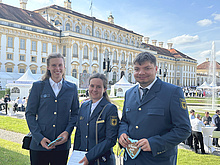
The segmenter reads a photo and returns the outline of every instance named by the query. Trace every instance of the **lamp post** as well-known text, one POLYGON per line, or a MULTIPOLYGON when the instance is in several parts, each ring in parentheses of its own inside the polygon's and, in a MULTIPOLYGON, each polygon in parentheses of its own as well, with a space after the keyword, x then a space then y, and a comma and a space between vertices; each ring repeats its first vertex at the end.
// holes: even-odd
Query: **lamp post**
POLYGON ((108 57, 107 62, 105 58, 104 57, 103 66, 103 70, 105 70, 105 68, 107 72, 111 72, 111 71, 113 67, 111 67, 110 63, 110 59, 108 57), (106 62, 107 64, 107 69, 106 67, 106 62))
MULTIPOLYGON (((107 73, 106 76, 109 81, 109 72, 111 72, 113 67, 112 65, 111 67, 109 56, 110 53, 108 53, 108 57, 104 58, 103 65, 103 71, 104 69, 107 73)), ((110 84, 112 84, 110 80, 109 83, 110 84)))
POLYGON ((163 75, 163 80, 167 75, 167 70, 168 72, 166 63, 164 63, 164 65, 163 70, 160 66, 159 71, 159 75, 163 75))

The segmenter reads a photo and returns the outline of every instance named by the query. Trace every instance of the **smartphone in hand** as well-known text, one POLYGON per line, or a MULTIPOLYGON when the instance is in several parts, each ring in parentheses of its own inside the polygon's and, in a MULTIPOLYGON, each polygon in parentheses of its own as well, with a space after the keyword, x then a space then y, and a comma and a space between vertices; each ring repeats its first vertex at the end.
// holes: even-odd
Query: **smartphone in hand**
POLYGON ((48 144, 48 148, 49 147, 53 145, 57 142, 61 141, 63 138, 64 137, 60 137, 56 139, 55 140, 48 144))

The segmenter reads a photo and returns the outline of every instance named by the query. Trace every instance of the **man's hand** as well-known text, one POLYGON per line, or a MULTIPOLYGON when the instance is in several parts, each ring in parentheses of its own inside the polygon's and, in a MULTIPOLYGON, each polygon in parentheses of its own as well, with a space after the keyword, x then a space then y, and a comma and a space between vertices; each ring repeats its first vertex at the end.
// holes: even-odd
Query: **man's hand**
POLYGON ((142 139, 141 139, 137 142, 136 143, 136 144, 139 149, 140 146, 142 150, 145 151, 151 151, 151 148, 148 140, 144 138, 142 139))
POLYGON ((48 145, 51 141, 45 137, 41 140, 40 144, 43 145, 41 146, 47 149, 48 150, 54 149, 56 147, 52 145, 53 146, 48 147, 48 145))
POLYGON ((88 160, 86 156, 85 155, 83 159, 79 161, 79 164, 83 163, 83 165, 88 165, 89 164, 88 160))
POLYGON ((119 139, 119 142, 125 149, 128 145, 129 144, 131 143, 129 139, 128 140, 129 137, 124 133, 122 134, 121 135, 119 139))
POLYGON ((70 134, 66 131, 62 132, 57 138, 62 137, 64 138, 58 142, 55 143, 55 146, 60 145, 66 142, 67 142, 69 135, 70 134))

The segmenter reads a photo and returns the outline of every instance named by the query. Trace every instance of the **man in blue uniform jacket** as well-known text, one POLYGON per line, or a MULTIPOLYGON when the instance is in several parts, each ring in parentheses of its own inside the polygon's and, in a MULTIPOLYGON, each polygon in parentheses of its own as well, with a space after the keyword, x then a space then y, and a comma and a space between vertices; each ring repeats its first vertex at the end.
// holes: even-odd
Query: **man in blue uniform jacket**
POLYGON ((157 71, 156 60, 155 56, 147 52, 139 53, 134 60, 134 77, 139 84, 126 91, 122 117, 119 128, 119 144, 125 148, 132 142, 128 138, 139 141, 136 142, 136 146, 141 148, 140 153, 133 159, 125 151, 124 160, 124 165, 175 165, 177 160, 177 145, 184 140, 190 135, 191 129, 186 102, 181 88, 171 84, 161 81, 156 75, 157 71))

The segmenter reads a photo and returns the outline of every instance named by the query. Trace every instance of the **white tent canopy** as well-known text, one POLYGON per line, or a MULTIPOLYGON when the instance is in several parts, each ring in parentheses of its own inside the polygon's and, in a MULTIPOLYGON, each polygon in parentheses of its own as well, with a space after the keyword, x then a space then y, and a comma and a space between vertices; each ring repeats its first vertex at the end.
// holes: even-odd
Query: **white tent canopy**
MULTIPOLYGON (((28 96, 33 83, 34 82, 40 80, 42 76, 42 74, 32 74, 31 70, 28 67, 27 71, 14 82, 8 83, 6 85, 7 88, 10 88, 11 94, 11 99, 14 100, 18 97, 23 98, 28 96)), ((74 83, 78 86, 79 82, 78 84, 79 80, 71 76, 65 76, 65 80, 66 80, 70 82, 74 83)))
POLYGON ((17 84, 31 84, 37 80, 33 77, 33 75, 29 67, 27 70, 23 75, 24 76, 22 76, 17 80, 14 82, 17 84))
POLYGON ((115 96, 114 93, 115 88, 116 90, 116 96, 124 96, 126 91, 135 85, 136 84, 133 84, 129 83, 125 77, 124 75, 117 83, 111 86, 111 91, 110 96, 115 96))
POLYGON ((197 89, 210 88, 210 85, 205 81, 202 85, 197 87, 197 89))
POLYGON ((125 86, 133 86, 133 84, 129 83, 125 77, 124 75, 116 84, 114 84, 115 87, 120 86, 118 87, 125 86))

